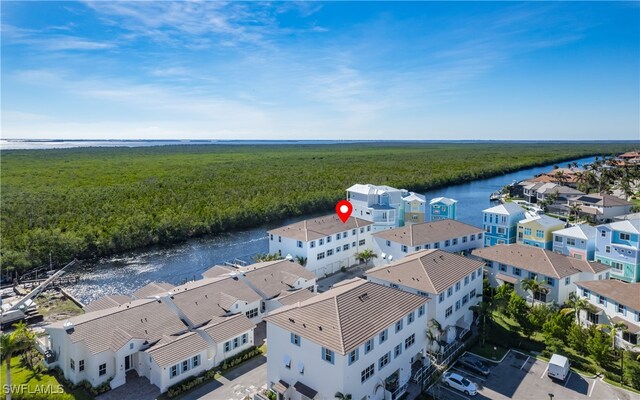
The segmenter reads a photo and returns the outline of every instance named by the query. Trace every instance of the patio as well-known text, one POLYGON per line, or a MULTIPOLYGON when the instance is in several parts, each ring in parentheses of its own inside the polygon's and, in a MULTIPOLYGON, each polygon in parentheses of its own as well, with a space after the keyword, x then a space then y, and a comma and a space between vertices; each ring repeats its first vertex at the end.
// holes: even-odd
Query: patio
POLYGON ((126 375, 126 383, 97 397, 96 400, 120 400, 125 399, 148 400, 154 400, 160 396, 160 391, 158 387, 151 384, 147 378, 138 376, 138 374, 134 371, 129 371, 126 375))

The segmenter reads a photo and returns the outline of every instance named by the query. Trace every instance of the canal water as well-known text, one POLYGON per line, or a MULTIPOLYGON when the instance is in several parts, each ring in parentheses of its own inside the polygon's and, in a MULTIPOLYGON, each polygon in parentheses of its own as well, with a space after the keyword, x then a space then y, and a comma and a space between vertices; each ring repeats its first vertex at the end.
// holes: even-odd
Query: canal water
MULTIPOLYGON (((159 281, 178 284, 188 280, 201 278, 201 273, 213 265, 236 259, 250 260, 252 255, 269 251, 266 230, 315 216, 308 215, 252 229, 193 239, 181 244, 168 247, 154 247, 117 256, 105 258, 94 262, 86 262, 76 265, 68 273, 81 275, 80 283, 70 286, 66 289, 85 304, 105 295, 118 294, 129 294, 151 281, 159 281)), ((552 165, 542 167, 536 167, 487 179, 480 180, 431 191, 426 194, 428 200, 437 197, 450 197, 458 200, 457 219, 463 222, 480 227, 482 226, 482 210, 490 206, 490 194, 515 181, 519 181, 551 169, 552 165)), ((594 162, 594 157, 575 160, 579 165, 594 162)), ((567 166, 565 161, 561 166, 567 166)))

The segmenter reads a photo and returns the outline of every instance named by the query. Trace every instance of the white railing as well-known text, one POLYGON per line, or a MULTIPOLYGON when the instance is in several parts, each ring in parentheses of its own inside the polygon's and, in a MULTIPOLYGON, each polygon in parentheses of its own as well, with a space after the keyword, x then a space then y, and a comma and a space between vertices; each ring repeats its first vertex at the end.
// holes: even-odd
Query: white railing
POLYGON ((394 400, 398 399, 401 395, 405 393, 408 388, 408 383, 405 383, 405 384, 396 389, 394 392, 391 392, 391 399, 394 400))

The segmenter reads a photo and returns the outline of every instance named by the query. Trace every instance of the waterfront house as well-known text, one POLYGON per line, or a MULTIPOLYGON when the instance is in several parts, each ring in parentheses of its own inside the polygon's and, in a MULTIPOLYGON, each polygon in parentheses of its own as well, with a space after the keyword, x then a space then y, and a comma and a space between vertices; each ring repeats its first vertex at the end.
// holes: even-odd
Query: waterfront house
POLYGON ((509 202, 483 210, 483 219, 484 241, 484 246, 492 246, 498 244, 507 244, 516 242, 517 224, 519 221, 525 218, 525 209, 514 203, 509 202))
POLYGON ((589 301, 591 307, 579 311, 579 322, 586 325, 598 325, 602 324, 612 326, 618 324, 624 325, 616 329, 616 345, 636 352, 640 350, 638 339, 640 332, 640 283, 628 283, 613 279, 607 280, 576 282, 576 295, 589 301))
POLYGON ((289 255, 304 260, 304 267, 319 277, 339 271, 342 267, 347 268, 357 263, 356 254, 366 249, 372 249, 371 237, 373 222, 351 216, 344 224, 335 213, 330 215, 306 220, 268 231, 269 241, 269 253, 275 253, 285 257, 289 255))
POLYGON ((355 399, 398 399, 408 390, 413 369, 427 365, 425 328, 427 324, 426 306, 430 299, 356 278, 341 282, 329 290, 304 301, 283 307, 266 315, 269 348, 267 362, 267 387, 279 394, 279 398, 296 399, 334 399, 337 392, 355 399))
POLYGON ((378 257, 372 261, 377 265, 384 265, 395 260, 398 260, 412 253, 425 249, 441 249, 448 252, 466 253, 473 249, 483 247, 483 232, 480 228, 450 219, 442 220, 417 224, 411 224, 404 227, 380 232, 373 234, 373 249, 378 257))
POLYGON ((431 221, 435 221, 443 219, 451 219, 455 220, 456 216, 457 200, 455 200, 450 198, 442 197, 431 199, 430 204, 430 217, 431 221))
POLYGON ((405 194, 402 199, 404 204, 404 219, 405 224, 416 223, 421 223, 426 221, 426 199, 424 195, 417 194, 412 192, 405 194))
POLYGON ((564 255, 584 260, 591 261, 595 259, 595 242, 596 230, 593 226, 586 224, 581 224, 553 232, 553 251, 564 255))
POLYGON ((463 336, 470 328, 473 318, 473 312, 469 308, 481 302, 484 262, 439 250, 421 250, 391 264, 369 270, 366 274, 369 281, 430 298, 431 300, 427 305, 427 314, 429 321, 433 320, 437 321, 441 331, 435 332, 444 343, 448 344, 463 336))
POLYGON ((377 231, 403 226, 405 214, 404 207, 403 194, 407 194, 406 191, 386 186, 367 184, 356 184, 347 189, 347 199, 352 205, 353 209, 352 216, 367 221, 372 222, 372 230, 377 231))
POLYGON ((537 302, 551 304, 563 304, 567 301, 569 294, 575 290, 575 282, 580 281, 609 279, 609 266, 596 262, 592 262, 562 255, 542 248, 517 244, 499 245, 475 250, 471 253, 487 262, 486 275, 493 288, 505 284, 513 285, 515 291, 530 302, 532 294, 522 289, 522 280, 529 278, 538 281, 547 290, 533 293, 533 299, 537 302))
POLYGON ((569 206, 576 205, 580 207, 580 215, 586 217, 595 222, 600 223, 612 221, 615 217, 630 213, 632 203, 614 196, 606 194, 588 194, 586 195, 578 196, 570 200, 569 201, 569 206))
POLYGON ((518 222, 517 227, 517 243, 537 247, 544 248, 550 250, 552 249, 553 232, 565 227, 565 223, 559 219, 553 218, 543 214, 544 215, 536 215, 518 222))
POLYGON ((596 238, 595 259, 604 264, 611 266, 611 277, 628 282, 640 282, 640 218, 635 219, 630 219, 597 226, 596 238))

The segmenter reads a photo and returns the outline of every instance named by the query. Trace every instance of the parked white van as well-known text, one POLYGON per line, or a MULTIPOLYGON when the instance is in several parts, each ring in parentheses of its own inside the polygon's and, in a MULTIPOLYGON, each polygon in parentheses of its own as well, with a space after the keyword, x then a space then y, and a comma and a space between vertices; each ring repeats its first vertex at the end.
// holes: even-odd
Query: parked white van
POLYGON ((565 357, 557 354, 553 354, 549 362, 548 371, 548 376, 554 379, 564 381, 567 377, 570 371, 570 367, 569 360, 565 357))

